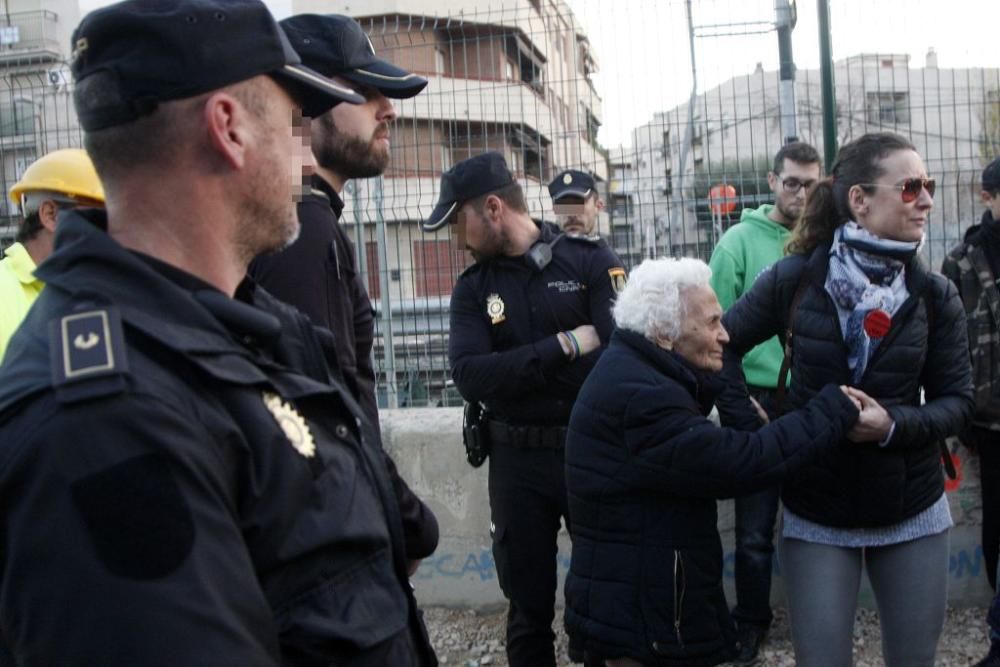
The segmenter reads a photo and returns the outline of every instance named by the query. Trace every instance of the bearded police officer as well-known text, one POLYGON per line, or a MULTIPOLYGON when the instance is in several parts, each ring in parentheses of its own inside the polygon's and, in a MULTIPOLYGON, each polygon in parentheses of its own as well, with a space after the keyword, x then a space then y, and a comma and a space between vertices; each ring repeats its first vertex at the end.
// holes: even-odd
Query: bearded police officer
POLYGON ((589 237, 594 239, 598 238, 597 223, 601 212, 606 206, 599 195, 594 178, 588 173, 577 170, 565 170, 556 176, 547 186, 559 224, 565 233, 589 237))
MULTIPOLYGON (((340 196, 347 179, 378 176, 389 163, 389 123, 397 117, 390 98, 408 98, 417 95, 428 82, 377 57, 370 41, 356 20, 346 16, 301 14, 280 22, 303 64, 365 97, 361 105, 341 104, 315 119, 310 129, 312 150, 317 163, 310 190, 296 208, 302 229, 297 240, 285 250, 258 258, 250 267, 250 275, 270 293, 297 308, 334 334, 337 366, 376 431, 380 432, 372 353, 374 322, 372 304, 355 262, 355 248, 339 220, 345 204, 340 196)), ((432 511, 409 489, 389 455, 384 455, 399 502, 411 571, 436 549, 439 535, 438 524, 432 511)))
POLYGON ((47 286, 12 341, 0 384, 0 662, 46 665, 262 665, 289 664, 422 666, 435 664, 408 584, 400 518, 387 469, 373 444, 377 436, 349 391, 325 365, 332 339, 303 316, 243 279, 251 257, 289 243, 299 231, 293 198, 312 169, 302 113, 315 117, 340 101, 359 103, 363 98, 303 66, 264 5, 256 0, 129 0, 87 14, 73 35, 74 98, 87 149, 105 188, 107 213, 70 213, 60 222, 53 255, 37 270, 47 286))
POLYGON ((512 667, 555 665, 552 625, 557 582, 556 541, 561 519, 568 522, 563 453, 567 422, 577 393, 612 331, 611 306, 616 291, 624 286, 625 270, 607 247, 586 238, 562 234, 556 225, 535 223, 528 214, 524 194, 499 153, 489 152, 464 160, 442 175, 439 202, 423 227, 430 232, 450 224, 454 239, 470 251, 476 262, 460 276, 451 296, 449 356, 453 379, 465 400, 486 405, 485 427, 492 442, 489 472, 492 545, 500 586, 510 602, 507 623, 507 654, 512 667))

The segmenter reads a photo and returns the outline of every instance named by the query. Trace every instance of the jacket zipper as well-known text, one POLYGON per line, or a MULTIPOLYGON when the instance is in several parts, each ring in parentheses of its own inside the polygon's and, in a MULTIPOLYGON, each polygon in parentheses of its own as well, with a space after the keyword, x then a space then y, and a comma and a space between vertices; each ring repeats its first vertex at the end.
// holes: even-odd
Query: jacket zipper
POLYGON ((682 650, 685 648, 681 630, 681 626, 684 594, 686 588, 684 567, 680 552, 674 549, 674 566, 673 570, 674 586, 674 628, 678 644, 682 650))

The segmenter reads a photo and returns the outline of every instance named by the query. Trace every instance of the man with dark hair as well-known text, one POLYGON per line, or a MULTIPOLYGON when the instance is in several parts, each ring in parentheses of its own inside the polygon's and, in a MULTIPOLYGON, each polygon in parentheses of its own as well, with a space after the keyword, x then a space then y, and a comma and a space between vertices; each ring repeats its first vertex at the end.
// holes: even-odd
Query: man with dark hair
POLYGON ((449 358, 454 381, 466 402, 484 405, 486 416, 481 423, 491 441, 489 485, 493 550, 500 587, 509 601, 506 650, 511 667, 555 666, 552 627, 557 579, 557 538, 561 518, 569 527, 563 453, 568 419, 578 391, 612 331, 611 308, 614 296, 625 284, 625 270, 607 247, 582 236, 563 235, 553 223, 536 224, 528 214, 523 194, 501 154, 489 151, 458 163, 442 175, 439 202, 422 227, 431 232, 451 224, 454 241, 471 252, 477 261, 458 278, 450 302, 449 358))
POLYGON ((256 0, 128 0, 90 12, 73 32, 75 103, 87 147, 105 187, 107 211, 74 211, 61 219, 53 254, 37 273, 48 284, 11 342, 9 360, 0 369, 0 658, 4 664, 327 665, 424 667, 436 664, 409 585, 398 504, 372 428, 349 390, 327 364, 333 337, 244 278, 251 258, 292 242, 299 228, 294 204, 313 165, 304 115, 320 115, 339 102, 361 103, 359 95, 304 67, 263 3, 256 0), (149 150, 162 139, 159 129, 177 140, 164 155, 149 150))
MULTIPOLYGON (((365 97, 360 105, 338 105, 316 119, 311 128, 311 148, 317 163, 310 190, 296 208, 302 229, 297 240, 282 251, 257 258, 251 265, 249 274, 272 295, 304 312, 316 324, 330 330, 336 339, 336 364, 376 432, 380 431, 372 353, 374 326, 373 308, 355 260, 355 248, 339 219, 345 205, 340 195, 348 179, 378 176, 390 163, 389 125, 397 116, 390 98, 404 99, 416 96, 428 81, 376 57, 371 42, 355 20, 347 16, 303 14, 286 19, 280 23, 305 65, 365 97)), ((432 511, 415 496, 399 475, 393 460, 386 454, 384 458, 398 495, 411 571, 437 548, 439 527, 432 511)))
POLYGON ((2 360, 8 342, 44 286, 43 282, 34 275, 35 270, 52 252, 59 210, 80 207, 102 207, 104 202, 103 188, 91 162, 85 151, 78 149, 62 149, 47 154, 30 165, 10 191, 10 199, 20 210, 22 218, 14 243, 6 249, 0 264, 0 359, 2 360))
MULTIPOLYGON (((972 425, 962 436, 963 441, 978 453, 980 465, 982 508, 981 540, 987 578, 991 587, 997 591, 997 569, 1000 558, 1000 329, 996 326, 1000 318, 1000 294, 996 281, 1000 274, 1000 158, 996 158, 982 171, 980 197, 985 207, 980 224, 971 226, 965 233, 963 241, 950 251, 942 264, 941 272, 955 283, 966 306, 976 397, 976 410, 972 425)), ((991 647, 988 656, 978 663, 977 667, 1000 667, 1000 595, 996 595, 987 618, 990 627, 991 647)))
MULTIPOLYGON (((743 210, 740 221, 724 233, 711 255, 712 285, 723 308, 728 310, 753 284, 760 273, 783 256, 785 244, 792 229, 802 214, 808 194, 821 176, 820 156, 810 144, 793 142, 782 147, 775 156, 773 170, 768 173, 768 183, 774 195, 774 203, 743 210)), ((775 487, 735 499, 735 582, 737 602, 732 615, 737 624, 741 649, 737 664, 755 664, 772 619, 770 603, 774 533, 780 490, 775 487)), ((751 394, 770 414, 783 356, 783 349, 776 336, 746 354, 742 363, 751 394)))

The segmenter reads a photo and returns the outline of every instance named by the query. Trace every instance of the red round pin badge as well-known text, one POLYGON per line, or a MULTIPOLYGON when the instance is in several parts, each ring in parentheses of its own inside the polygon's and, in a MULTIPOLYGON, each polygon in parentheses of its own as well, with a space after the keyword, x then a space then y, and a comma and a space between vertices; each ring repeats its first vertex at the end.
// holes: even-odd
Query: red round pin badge
POLYGON ((863 328, 870 338, 882 338, 887 334, 891 326, 892 320, 888 313, 880 309, 874 309, 865 315, 863 322, 863 328))

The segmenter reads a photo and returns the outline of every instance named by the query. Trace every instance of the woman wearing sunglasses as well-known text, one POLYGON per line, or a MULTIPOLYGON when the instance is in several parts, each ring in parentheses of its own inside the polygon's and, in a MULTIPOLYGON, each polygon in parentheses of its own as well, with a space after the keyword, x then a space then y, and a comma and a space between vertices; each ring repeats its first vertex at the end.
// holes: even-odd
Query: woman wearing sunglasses
POLYGON ((868 134, 843 146, 830 176, 815 187, 788 245, 789 254, 761 276, 748 293, 727 312, 723 322, 730 335, 725 371, 733 381, 719 405, 725 424, 750 429, 761 425, 743 387, 741 362, 742 354, 775 334, 785 336, 790 377, 783 409, 800 408, 827 383, 851 385, 865 409, 842 447, 820 457, 783 483, 784 508, 778 552, 788 604, 794 649, 798 667, 847 667, 852 664, 852 635, 862 571, 866 570, 875 595, 882 631, 883 656, 888 667, 932 667, 945 613, 951 518, 943 486, 939 440, 961 430, 972 413, 972 386, 963 308, 953 284, 928 269, 919 252, 932 206, 935 185, 913 145, 900 135, 868 134))

